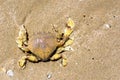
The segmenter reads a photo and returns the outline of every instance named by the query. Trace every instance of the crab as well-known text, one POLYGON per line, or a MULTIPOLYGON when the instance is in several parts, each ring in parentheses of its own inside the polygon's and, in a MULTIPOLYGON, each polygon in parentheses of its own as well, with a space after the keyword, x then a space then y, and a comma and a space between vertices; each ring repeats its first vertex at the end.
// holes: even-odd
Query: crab
POLYGON ((32 37, 28 38, 28 34, 26 28, 25 30, 25 26, 20 26, 20 29, 18 37, 17 36, 16 41, 18 48, 19 48, 25 53, 26 53, 28 54, 24 56, 18 61, 18 65, 22 68, 25 68, 26 64, 27 61, 36 62, 42 61, 46 61, 50 60, 52 61, 60 59, 62 59, 61 64, 64 66, 68 65, 67 64, 67 57, 66 59, 65 55, 61 54, 63 52, 69 49, 66 47, 70 45, 73 43, 73 40, 69 37, 73 31, 75 25, 73 20, 70 17, 67 22, 67 24, 63 32, 64 33, 58 33, 58 35, 56 36, 51 32, 52 33, 48 32, 40 32, 36 34, 32 35, 32 37))

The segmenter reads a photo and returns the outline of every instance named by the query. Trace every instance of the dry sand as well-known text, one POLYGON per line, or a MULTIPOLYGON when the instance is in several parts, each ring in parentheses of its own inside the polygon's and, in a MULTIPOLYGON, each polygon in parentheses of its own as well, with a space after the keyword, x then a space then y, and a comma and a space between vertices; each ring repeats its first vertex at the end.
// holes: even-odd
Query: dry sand
POLYGON ((120 80, 120 0, 0 0, 0 80, 120 80), (52 29, 53 25, 57 25, 56 26, 59 30, 63 30, 66 22, 69 17, 73 19, 75 22, 76 26, 72 35, 70 36, 75 38, 74 43, 70 46, 75 50, 66 52, 65 53, 68 59, 68 65, 65 67, 60 66, 60 60, 53 62, 52 61, 48 62, 44 62, 34 63, 28 62, 26 67, 23 71, 18 67, 17 63, 20 58, 25 55, 17 46, 15 40, 18 34, 19 28, 20 25, 24 24, 26 27, 29 34, 29 38, 32 34, 42 31, 48 31, 52 32, 52 29))

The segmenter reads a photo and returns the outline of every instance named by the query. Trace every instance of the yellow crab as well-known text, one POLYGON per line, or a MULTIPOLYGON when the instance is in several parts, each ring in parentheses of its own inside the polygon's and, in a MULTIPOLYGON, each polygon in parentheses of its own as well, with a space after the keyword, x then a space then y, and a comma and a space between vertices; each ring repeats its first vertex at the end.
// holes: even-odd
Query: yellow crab
POLYGON ((31 61, 32 62, 45 61, 52 60, 56 60, 62 58, 62 65, 65 66, 67 65, 67 61, 66 57, 61 54, 64 51, 68 49, 66 47, 71 44, 72 44, 73 40, 69 38, 70 35, 73 31, 73 29, 75 25, 72 19, 69 18, 67 23, 66 28, 65 28, 63 33, 59 33, 59 36, 56 36, 52 33, 48 33, 42 32, 35 34, 30 38, 29 37, 29 41, 28 38, 27 33, 25 27, 23 26, 20 27, 19 35, 16 40, 17 44, 20 49, 26 53, 28 53, 27 55, 22 57, 19 61, 19 63, 18 63, 20 67, 24 68, 27 60, 31 61))

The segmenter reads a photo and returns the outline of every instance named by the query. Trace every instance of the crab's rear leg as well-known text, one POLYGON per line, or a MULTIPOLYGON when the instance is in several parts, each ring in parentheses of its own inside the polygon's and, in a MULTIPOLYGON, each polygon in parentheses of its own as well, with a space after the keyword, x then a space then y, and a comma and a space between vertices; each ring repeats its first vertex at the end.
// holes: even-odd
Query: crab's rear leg
POLYGON ((68 47, 69 47, 71 46, 68 46, 72 44, 72 40, 68 40, 63 46, 58 48, 56 52, 50 59, 51 60, 57 60, 61 58, 62 59, 61 63, 63 67, 64 66, 65 67, 68 63, 67 64, 67 59, 65 55, 61 54, 61 53, 65 51, 69 51, 68 47))
POLYGON ((53 55, 50 59, 50 60, 55 61, 53 60, 57 60, 61 58, 62 60, 61 64, 63 64, 61 65, 65 67, 67 64, 67 59, 63 54, 57 53, 53 55))
POLYGON ((28 60, 32 62, 37 62, 41 59, 39 59, 35 56, 31 54, 24 56, 19 60, 18 64, 23 70, 25 67, 25 65, 27 61, 28 60))
POLYGON ((16 40, 16 42, 19 48, 26 52, 30 50, 27 48, 27 32, 24 26, 22 26, 24 25, 20 26, 20 29, 19 34, 16 40))

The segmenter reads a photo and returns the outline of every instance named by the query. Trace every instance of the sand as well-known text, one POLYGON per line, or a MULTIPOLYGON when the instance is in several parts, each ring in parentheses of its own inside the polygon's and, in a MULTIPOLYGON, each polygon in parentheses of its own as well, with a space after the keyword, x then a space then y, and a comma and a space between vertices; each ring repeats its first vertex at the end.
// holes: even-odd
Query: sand
POLYGON ((0 80, 119 80, 120 78, 120 23, 120 1, 118 0, 0 0, 0 80), (74 49, 72 51, 68 51, 63 53, 67 56, 68 61, 68 65, 66 67, 62 67, 60 64, 60 60, 52 62, 53 61, 47 62, 43 62, 35 63, 27 62, 26 68, 24 70, 20 69, 17 63, 20 58, 26 54, 21 51, 17 46, 15 40, 18 35, 20 25, 25 25, 26 28, 29 34, 29 38, 32 34, 43 31, 48 32, 53 32, 52 28, 53 28, 54 25, 57 29, 62 31, 64 29, 66 22, 69 18, 73 19, 75 23, 75 27, 74 31, 70 37, 74 37, 74 43, 70 46, 74 49))

